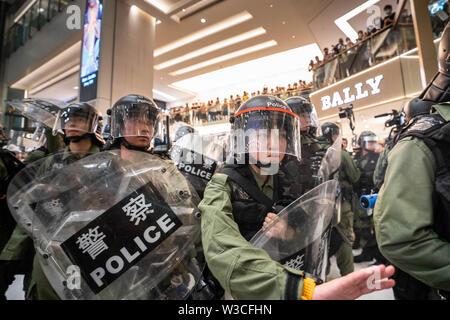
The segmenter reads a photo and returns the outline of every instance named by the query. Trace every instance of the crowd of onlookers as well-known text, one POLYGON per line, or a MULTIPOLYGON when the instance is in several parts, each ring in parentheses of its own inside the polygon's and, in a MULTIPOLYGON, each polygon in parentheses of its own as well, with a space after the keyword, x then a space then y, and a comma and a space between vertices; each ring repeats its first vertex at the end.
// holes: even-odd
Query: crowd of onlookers
POLYGON ((242 103, 251 98, 260 95, 274 95, 284 100, 291 96, 301 95, 309 92, 312 87, 312 82, 307 83, 306 81, 300 80, 299 82, 295 82, 284 87, 278 86, 275 88, 264 87, 262 91, 259 90, 251 93, 244 91, 242 95, 232 95, 228 98, 219 99, 219 97, 214 101, 188 103, 183 107, 176 107, 170 109, 171 118, 175 121, 182 121, 193 125, 205 122, 227 120, 232 116, 242 103))
POLYGON ((327 46, 323 51, 323 61, 316 55, 315 60, 311 60, 308 69, 309 71, 313 71, 324 64, 326 62, 344 52, 351 51, 355 52, 360 44, 365 40, 375 33, 388 27, 393 24, 395 17, 395 13, 391 5, 386 5, 384 8, 385 17, 383 18, 380 17, 378 21, 379 28, 373 25, 368 26, 365 32, 362 30, 358 31, 358 37, 354 43, 348 36, 345 41, 345 43, 343 38, 339 39, 337 44, 331 46, 331 51, 327 46))

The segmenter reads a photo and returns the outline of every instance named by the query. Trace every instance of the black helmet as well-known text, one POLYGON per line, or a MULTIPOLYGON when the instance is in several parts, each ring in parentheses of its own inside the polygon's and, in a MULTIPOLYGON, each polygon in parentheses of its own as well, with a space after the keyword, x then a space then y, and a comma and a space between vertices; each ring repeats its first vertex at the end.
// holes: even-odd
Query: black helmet
POLYGON ((446 102, 450 102, 450 21, 446 26, 443 32, 440 43, 438 55, 439 69, 438 73, 434 77, 419 97, 424 100, 433 102, 437 103, 446 102))
POLYGON ((311 113, 313 109, 313 107, 311 103, 305 98, 300 96, 293 96, 285 100, 286 104, 291 108, 293 112, 299 115, 303 113, 311 113))
POLYGON ((334 135, 338 135, 340 134, 340 130, 339 126, 334 123, 329 122, 325 122, 327 123, 322 124, 321 128, 322 134, 330 143, 333 143, 333 139, 332 139, 334 135))
POLYGON ((78 142, 83 138, 89 136, 93 138, 93 142, 99 146, 103 146, 105 142, 102 136, 103 124, 102 114, 93 106, 85 102, 80 103, 73 103, 63 108, 59 116, 61 128, 63 130, 65 142, 70 141, 78 142), (84 132, 83 136, 76 136, 66 137, 66 130, 71 128, 84 132), (83 123, 80 127, 75 121, 71 121, 75 118, 80 118, 84 119, 83 123))
POLYGON ((267 152, 276 153, 289 154, 300 158, 300 150, 301 146, 300 135, 300 122, 299 118, 284 101, 274 96, 262 95, 247 100, 236 112, 235 116, 230 119, 232 123, 232 133, 231 150, 236 155, 248 154, 252 151, 257 152, 267 152), (285 136, 286 140, 279 140, 284 144, 285 141, 287 146, 282 145, 269 145, 268 141, 275 141, 276 137, 281 138, 285 136), (283 150, 279 147, 283 146, 283 150))
MULTIPOLYGON (((109 112, 111 115, 111 135, 114 139, 123 138, 129 136, 148 136, 151 140, 156 132, 158 132, 159 126, 160 126, 161 110, 154 101, 144 96, 134 94, 130 94, 121 98, 117 101, 109 112), (125 124, 127 120, 135 120, 149 125, 145 127, 141 127, 137 126, 133 127, 125 128, 125 124), (152 127, 153 132, 151 132, 148 126, 152 127)), ((126 140, 121 139, 122 143, 126 140)))
POLYGON ((419 98, 415 98, 407 103, 404 107, 403 110, 405 117, 405 122, 407 123, 415 117, 421 115, 430 114, 430 112, 431 108, 434 103, 430 101, 426 101, 419 98))
POLYGON ((358 145, 362 148, 366 150, 370 150, 367 147, 367 143, 370 142, 378 142, 378 138, 376 134, 370 131, 363 131, 360 135, 358 139, 358 145))
POLYGON ((176 122, 170 129, 175 131, 175 133, 173 138, 173 142, 175 142, 184 136, 190 134, 196 133, 196 132, 193 126, 188 124, 184 122, 176 122))

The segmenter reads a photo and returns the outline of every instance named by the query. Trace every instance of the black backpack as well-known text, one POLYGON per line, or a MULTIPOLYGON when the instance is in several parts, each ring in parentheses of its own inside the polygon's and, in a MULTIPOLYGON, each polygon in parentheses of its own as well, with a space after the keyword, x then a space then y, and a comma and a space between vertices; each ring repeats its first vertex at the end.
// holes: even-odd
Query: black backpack
POLYGON ((422 131, 413 131, 407 132, 401 137, 412 136, 421 139, 433 153, 436 163, 435 188, 435 192, 434 205, 435 203, 434 229, 445 241, 450 242, 450 122, 444 122, 422 131))

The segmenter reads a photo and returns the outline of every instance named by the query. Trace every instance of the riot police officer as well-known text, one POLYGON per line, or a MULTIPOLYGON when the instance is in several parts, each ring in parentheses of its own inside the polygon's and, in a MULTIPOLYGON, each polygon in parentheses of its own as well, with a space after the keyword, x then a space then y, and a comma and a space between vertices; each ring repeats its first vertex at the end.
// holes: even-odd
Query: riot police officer
POLYGON ((380 250, 387 259, 402 271, 397 277, 401 290, 394 291, 397 299, 450 299, 450 203, 449 172, 450 154, 449 135, 450 107, 449 103, 450 73, 449 57, 450 41, 450 24, 446 25, 439 48, 439 71, 427 87, 419 97, 423 102, 432 104, 430 113, 417 116, 403 131, 398 142, 389 154, 384 184, 381 188, 375 207, 374 218, 375 228, 380 250))
MULTIPOLYGON (((359 290, 349 295, 349 288, 360 282, 356 273, 318 286, 303 277, 304 273, 280 264, 269 258, 266 252, 253 246, 248 242, 261 228, 270 224, 275 215, 277 201, 281 198, 278 186, 280 165, 286 155, 300 158, 300 125, 298 117, 285 102, 273 96, 257 96, 245 102, 237 111, 232 121, 232 148, 236 163, 226 165, 221 172, 215 174, 205 190, 204 197, 198 208, 202 211, 202 243, 209 268, 225 290, 235 299, 310 299, 354 298, 364 293, 359 290)), ((381 268, 382 274, 394 272, 391 268, 385 270, 383 265, 381 268)), ((385 288, 394 285, 391 279, 389 283, 381 286, 385 288)), ((279 234, 283 237, 289 237, 289 232, 279 234)))
POLYGON ((371 216, 367 216, 367 212, 359 206, 359 198, 363 195, 370 194, 374 186, 373 177, 376 166, 379 156, 379 154, 375 152, 378 142, 378 137, 372 131, 363 131, 358 138, 358 144, 360 148, 359 152, 355 157, 356 165, 361 174, 359 181, 355 185, 355 191, 358 197, 355 197, 353 206, 355 211, 354 219, 355 247, 361 246, 363 249, 362 253, 354 258, 355 262, 371 261, 375 258, 376 252, 376 241, 374 240, 373 219, 371 216))
MULTIPOLYGON (((64 108, 56 120, 60 127, 64 133, 64 140, 67 145, 64 149, 46 158, 39 167, 37 175, 41 175, 50 170, 56 170, 65 166, 93 153, 99 152, 100 148, 105 143, 101 134, 103 127, 101 114, 96 108, 87 103, 73 103, 64 108)), ((34 254, 33 243, 26 233, 20 226, 16 226, 14 232, 0 255, 0 260, 4 261, 8 261, 7 265, 18 265, 33 257, 34 254)), ((26 299, 36 300, 47 299, 57 299, 56 293, 54 292, 42 270, 38 260, 34 257, 31 276, 27 273, 24 282, 24 288, 26 292, 26 299)), ((17 272, 12 268, 9 269, 13 272, 17 272)))
MULTIPOLYGON (((316 186, 321 182, 317 180, 317 173, 319 169, 321 161, 325 153, 325 151, 320 144, 312 132, 312 128, 317 128, 319 125, 317 114, 313 105, 308 100, 303 97, 295 96, 285 100, 286 103, 299 118, 300 122, 301 142, 301 159, 299 160, 287 155, 283 160, 284 171, 279 173, 283 175, 285 170, 296 183, 289 188, 286 192, 294 193, 298 196, 302 195, 316 186), (293 190, 294 185, 299 190, 293 190)), ((290 181, 283 178, 282 181, 290 181)))
MULTIPOLYGON (((341 203, 340 221, 336 228, 333 230, 330 256, 336 254, 336 261, 342 277, 354 271, 352 247, 353 221, 354 217, 352 210, 353 188, 353 184, 359 180, 361 174, 346 150, 342 148, 341 155, 341 165, 339 169, 339 181, 341 189, 342 198, 341 203)), ((339 136, 340 130, 338 126, 334 123, 327 122, 321 125, 321 131, 329 148, 334 143, 339 136)))
POLYGON ((144 152, 149 152, 154 133, 158 131, 160 125, 161 115, 161 109, 151 100, 142 95, 130 94, 119 99, 108 112, 111 118, 111 135, 113 139, 110 149, 119 148, 125 155, 128 150, 132 150, 144 152))

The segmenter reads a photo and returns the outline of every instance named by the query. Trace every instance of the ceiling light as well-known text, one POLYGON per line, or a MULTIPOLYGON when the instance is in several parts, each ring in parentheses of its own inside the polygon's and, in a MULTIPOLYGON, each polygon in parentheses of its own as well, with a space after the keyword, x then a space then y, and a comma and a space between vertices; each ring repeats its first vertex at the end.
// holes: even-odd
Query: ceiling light
POLYGON ((185 10, 187 9, 182 9, 183 12, 187 11, 185 10))
POLYGON ((30 94, 34 94, 46 88, 71 75, 75 73, 80 70, 80 65, 77 65, 73 67, 45 82, 35 87, 30 90, 29 91, 30 94))
POLYGON ((206 23, 207 20, 203 18, 199 21, 201 21, 201 23, 206 23))
POLYGON ((156 22, 157 26, 158 25, 162 23, 162 21, 158 19, 156 22))
POLYGON ((170 9, 163 1, 153 0, 144 0, 149 3, 158 9, 166 14, 168 13, 170 9))
POLYGON ((307 67, 310 60, 320 53, 320 48, 314 43, 305 46, 255 59, 226 67, 172 83, 169 87, 178 90, 185 92, 191 96, 197 96, 200 101, 206 101, 212 98, 221 97, 229 97, 230 94, 241 94, 243 89, 249 92, 260 90, 264 85, 272 89, 281 84, 293 83, 301 79, 309 81, 312 79, 312 75, 308 72, 307 67))
POLYGON ((245 33, 239 35, 216 43, 206 47, 191 52, 187 54, 160 64, 156 65, 154 69, 159 70, 164 69, 182 62, 223 48, 249 39, 266 33, 265 29, 261 27, 254 29, 245 33))
POLYGON ((221 56, 186 68, 178 70, 168 75, 175 76, 190 72, 201 68, 221 62, 237 57, 260 50, 277 45, 277 43, 274 39, 270 41, 266 42, 250 47, 221 56))
POLYGON ((163 54, 180 47, 213 34, 231 27, 246 21, 253 18, 251 14, 244 10, 243 12, 217 23, 193 33, 186 36, 168 44, 159 48, 154 51, 154 56, 156 57, 163 54))
POLYGON ((78 90, 79 88, 80 87, 77 86, 73 87, 74 90, 78 90))
POLYGON ((130 9, 130 13, 135 14, 137 14, 139 10, 139 9, 136 5, 132 5, 130 9))

